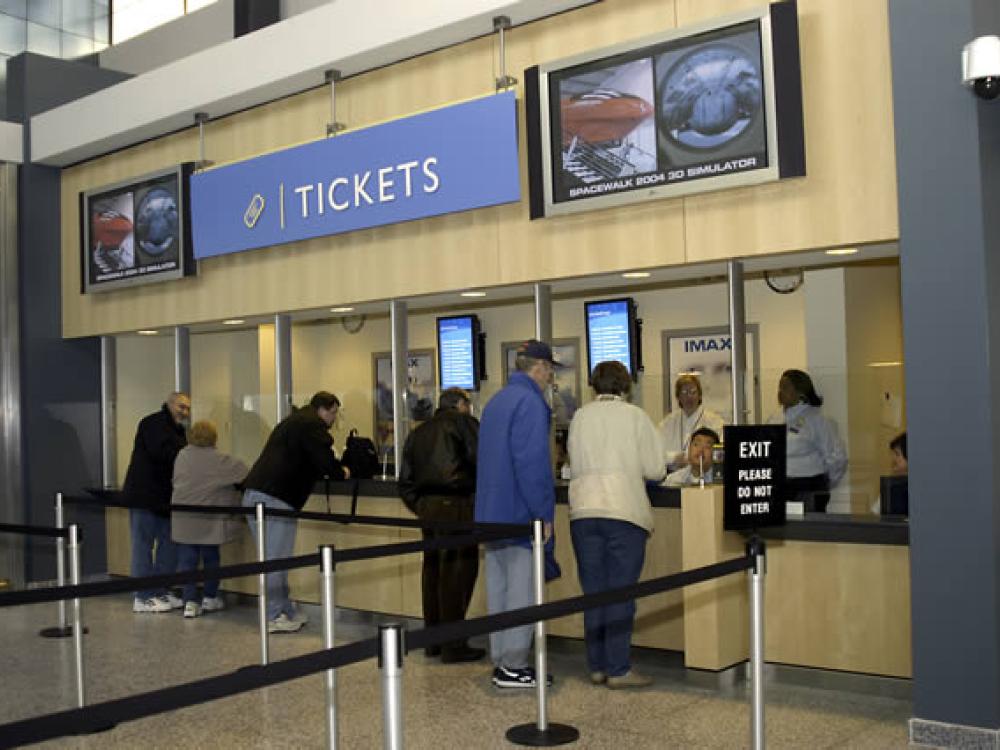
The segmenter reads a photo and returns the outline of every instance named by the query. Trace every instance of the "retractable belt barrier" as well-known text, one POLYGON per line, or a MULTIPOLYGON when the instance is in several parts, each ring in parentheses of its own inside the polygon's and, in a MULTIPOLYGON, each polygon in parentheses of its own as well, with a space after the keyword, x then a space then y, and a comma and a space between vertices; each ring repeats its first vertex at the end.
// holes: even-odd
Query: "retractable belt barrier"
POLYGON ((59 528, 4 523, 0 523, 0 533, 5 533, 26 535, 33 536, 44 536, 64 539, 68 537, 68 530, 59 528))
MULTIPOLYGON (((0 592, 0 608, 12 606, 92 597, 143 590, 151 590, 192 583, 199 583, 209 580, 219 580, 291 570, 319 565, 321 555, 314 553, 307 555, 276 559, 260 562, 247 563, 140 578, 127 578, 70 586, 59 586, 18 591, 0 592)), ((448 536, 425 540, 365 547, 334 552, 334 562, 349 562, 431 550, 458 548, 475 545, 483 541, 494 541, 510 537, 509 533, 482 531, 473 534, 448 536)))
MULTIPOLYGON (((350 665, 376 656, 379 652, 379 638, 371 638, 347 645, 315 652, 261 666, 245 668, 239 671, 128 697, 0 725, 0 750, 77 734, 91 733, 127 721, 135 720, 246 692, 350 665)), ((757 565, 754 555, 742 557, 604 592, 576 597, 414 631, 405 635, 404 646, 409 650, 447 643, 455 640, 573 614, 588 609, 645 597, 752 569, 757 565)), ((319 554, 289 560, 317 562, 319 554)))
MULTIPOLYGON (((509 537, 518 536, 530 536, 531 526, 527 524, 480 523, 459 521, 424 521, 417 519, 326 513, 310 511, 295 511, 270 508, 265 508, 265 515, 269 516, 293 518, 306 521, 316 521, 363 525, 372 525, 440 531, 451 531, 488 530, 492 532, 505 532, 509 537)), ((254 507, 238 506, 211 506, 178 504, 169 506, 170 512, 184 512, 231 515, 253 515, 255 511, 254 507)), ((148 510, 144 507, 96 497, 62 495, 62 503, 66 504, 98 506, 148 510)))

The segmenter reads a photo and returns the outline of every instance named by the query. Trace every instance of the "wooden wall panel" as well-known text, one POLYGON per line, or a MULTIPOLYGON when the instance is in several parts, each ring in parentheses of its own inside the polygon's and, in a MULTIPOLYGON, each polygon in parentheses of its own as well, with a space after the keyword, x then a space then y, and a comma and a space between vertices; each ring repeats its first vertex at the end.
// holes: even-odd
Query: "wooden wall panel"
MULTIPOLYGON (((887 4, 882 0, 798 0, 806 141, 806 178, 685 198, 685 241, 688 261, 701 261, 806 248, 820 248, 897 239, 898 231, 887 4)), ((752 0, 678 0, 678 15, 681 25, 701 21, 742 7, 758 5, 752 0)))
MULTIPOLYGON (((204 260, 197 278, 98 295, 79 295, 78 192, 197 157, 197 140, 194 128, 64 170, 62 181, 62 283, 64 336, 72 337, 402 297, 456 289, 543 280, 722 258, 889 240, 897 236, 888 35, 885 0, 800 0, 809 177, 785 183, 533 222, 527 219, 527 195, 517 204, 204 260)), ((338 118, 355 128, 489 92, 496 69, 496 39, 488 36, 349 79, 338 86, 338 118)), ((508 72, 522 79, 524 67, 757 5, 753 0, 609 0, 513 30, 508 37, 508 72)), ((208 124, 206 131, 208 156, 218 163, 286 147, 321 135, 329 118, 329 89, 322 87, 208 124)))

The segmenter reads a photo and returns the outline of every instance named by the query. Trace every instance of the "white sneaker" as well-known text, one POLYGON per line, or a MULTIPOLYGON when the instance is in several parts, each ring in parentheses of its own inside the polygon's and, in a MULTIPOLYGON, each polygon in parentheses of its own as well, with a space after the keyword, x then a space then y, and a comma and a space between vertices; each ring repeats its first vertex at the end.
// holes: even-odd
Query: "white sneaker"
POLYGON ((220 611, 226 608, 225 601, 220 595, 215 597, 206 597, 202 599, 201 606, 202 611, 206 613, 220 611))
POLYGON ((309 621, 308 615, 306 613, 301 607, 296 607, 294 615, 290 618, 292 621, 300 623, 302 625, 306 625, 309 621))
POLYGON ((184 606, 183 618, 195 618, 200 616, 202 612, 201 606, 196 601, 189 601, 184 606))
POLYGON ((169 612, 171 609, 170 604, 164 600, 155 597, 146 599, 134 598, 133 605, 133 613, 158 613, 169 612))
POLYGON ((282 613, 275 619, 268 622, 268 633, 278 633, 295 632, 302 628, 304 623, 300 621, 289 618, 285 613, 282 613))
POLYGON ((185 606, 182 599, 169 592, 168 594, 157 597, 160 600, 166 602, 170 609, 179 609, 185 606))

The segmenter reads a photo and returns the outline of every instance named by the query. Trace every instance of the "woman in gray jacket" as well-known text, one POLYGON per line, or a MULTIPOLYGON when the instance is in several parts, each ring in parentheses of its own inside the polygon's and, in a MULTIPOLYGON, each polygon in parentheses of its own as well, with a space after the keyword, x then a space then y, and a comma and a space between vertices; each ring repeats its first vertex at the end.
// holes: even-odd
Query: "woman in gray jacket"
MULTIPOLYGON (((241 494, 235 486, 246 478, 249 469, 242 461, 216 450, 217 434, 215 426, 210 421, 197 421, 191 428, 189 444, 178 454, 174 467, 172 505, 240 506, 241 494)), ((178 545, 178 572, 196 570, 200 561, 205 569, 220 567, 220 545, 237 538, 243 525, 241 517, 228 515, 175 511, 172 515, 172 538, 178 545)), ((218 596, 219 580, 207 580, 204 585, 203 599, 199 605, 196 583, 184 585, 184 618, 198 617, 202 613, 224 609, 224 600, 218 596)))

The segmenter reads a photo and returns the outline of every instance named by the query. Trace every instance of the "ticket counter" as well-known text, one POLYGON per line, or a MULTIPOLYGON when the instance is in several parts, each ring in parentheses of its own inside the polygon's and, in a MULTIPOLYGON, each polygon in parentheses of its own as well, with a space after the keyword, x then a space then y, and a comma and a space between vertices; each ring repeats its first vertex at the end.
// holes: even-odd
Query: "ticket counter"
MULTIPOLYGON (((794 520, 767 533, 766 622, 766 660, 775 663, 897 677, 911 677, 909 556, 907 523, 868 517, 818 515, 794 520)), ((686 667, 721 671, 749 657, 747 576, 739 574, 638 601, 634 645, 684 652, 686 667)), ((651 490, 656 530, 648 543, 643 580, 743 555, 744 536, 722 530, 722 487, 651 490)), ((341 564, 336 571, 337 606, 421 618, 420 554, 341 564)), ((331 543, 340 549, 419 540, 418 530, 304 521, 299 523, 295 554, 315 553, 317 545, 331 543)), ((546 587, 549 600, 581 594, 570 538, 565 486, 559 488, 555 529, 556 554, 564 575, 546 587)), ((358 506, 359 515, 413 517, 397 498, 395 482, 363 481, 358 506)), ((128 574, 128 528, 126 511, 109 510, 109 569, 116 574, 128 574)), ((318 570, 302 569, 290 573, 293 599, 319 603, 318 570)), ((223 564, 255 560, 254 546, 248 532, 242 539, 223 548, 223 564)), ((582 639, 582 614, 550 622, 550 634, 582 639)), ((332 512, 347 513, 351 505, 347 484, 335 484, 329 500, 332 512)), ((485 614, 485 584, 482 569, 469 614, 485 614)), ((255 577, 225 582, 225 589, 256 595, 255 577)), ((314 494, 305 510, 326 512, 327 498, 314 494)))

